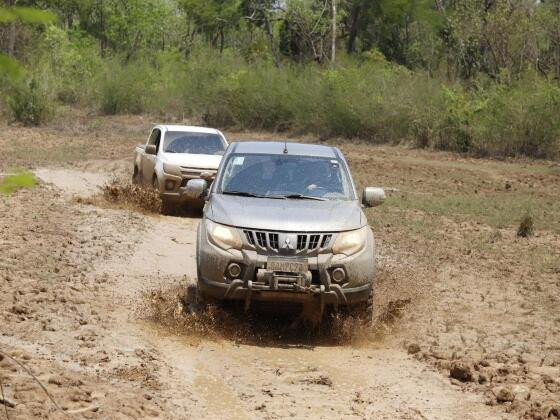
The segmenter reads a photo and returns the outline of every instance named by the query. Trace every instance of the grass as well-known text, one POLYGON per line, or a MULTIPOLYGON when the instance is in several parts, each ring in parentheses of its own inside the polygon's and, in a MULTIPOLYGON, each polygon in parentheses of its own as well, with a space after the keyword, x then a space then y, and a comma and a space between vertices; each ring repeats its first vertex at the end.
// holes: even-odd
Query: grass
POLYGON ((525 193, 497 193, 488 195, 462 194, 448 194, 444 196, 408 195, 404 197, 390 197, 387 202, 387 206, 401 209, 418 210, 433 215, 452 218, 458 221, 474 221, 498 228, 517 226, 526 214, 531 214, 535 221, 536 230, 542 229, 560 232, 560 220, 548 216, 552 214, 560 214, 560 201, 550 201, 542 197, 532 196, 525 193))
POLYGON ((30 172, 23 170, 16 170, 15 173, 4 176, 0 181, 0 194, 10 194, 21 188, 32 188, 36 185, 36 181, 34 177, 30 172))

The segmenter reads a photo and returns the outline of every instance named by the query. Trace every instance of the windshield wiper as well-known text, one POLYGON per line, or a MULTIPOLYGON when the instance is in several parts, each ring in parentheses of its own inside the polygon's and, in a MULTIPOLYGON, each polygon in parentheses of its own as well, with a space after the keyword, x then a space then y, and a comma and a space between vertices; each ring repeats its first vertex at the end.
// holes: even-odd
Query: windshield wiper
POLYGON ((287 194, 289 195, 284 195, 281 197, 288 199, 307 199, 321 201, 327 201, 327 199, 319 197, 307 195, 299 194, 287 194))
POLYGON ((285 197, 283 196, 271 196, 241 191, 222 191, 222 194, 233 195, 241 196, 245 197, 262 198, 281 199, 285 199, 285 197))

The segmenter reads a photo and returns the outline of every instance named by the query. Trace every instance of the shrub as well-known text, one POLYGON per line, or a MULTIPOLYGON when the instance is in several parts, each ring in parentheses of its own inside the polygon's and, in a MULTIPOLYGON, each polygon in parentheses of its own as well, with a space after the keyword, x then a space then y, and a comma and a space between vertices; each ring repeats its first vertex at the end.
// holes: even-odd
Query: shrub
POLYGON ((153 93, 153 71, 145 61, 137 61, 124 64, 119 59, 111 59, 106 62, 104 71, 97 83, 98 85, 97 97, 101 111, 110 115, 122 113, 128 113, 137 114, 149 110, 148 105, 153 93))
POLYGON ((6 99, 7 105, 14 119, 26 125, 39 125, 48 121, 54 115, 55 109, 55 105, 53 96, 46 83, 35 77, 16 81, 11 83, 6 99))
POLYGON ((525 215, 521 221, 517 231, 517 236, 519 237, 528 238, 526 237, 532 236, 534 229, 533 222, 533 218, 529 215, 525 215))
POLYGON ((67 32, 53 25, 46 27, 38 43, 37 50, 41 52, 35 57, 34 64, 37 68, 41 68, 55 76, 53 82, 53 88, 56 92, 57 98, 62 102, 68 104, 86 103, 91 99, 94 76, 102 70, 102 65, 97 44, 94 39, 77 30, 67 32))
POLYGON ((458 88, 445 90, 445 107, 434 125, 434 138, 431 143, 436 148, 460 152, 501 157, 525 155, 540 158, 556 158, 560 153, 560 120, 557 115, 560 108, 560 88, 557 84, 528 76, 511 86, 499 85, 492 85, 483 90, 465 92, 458 88))

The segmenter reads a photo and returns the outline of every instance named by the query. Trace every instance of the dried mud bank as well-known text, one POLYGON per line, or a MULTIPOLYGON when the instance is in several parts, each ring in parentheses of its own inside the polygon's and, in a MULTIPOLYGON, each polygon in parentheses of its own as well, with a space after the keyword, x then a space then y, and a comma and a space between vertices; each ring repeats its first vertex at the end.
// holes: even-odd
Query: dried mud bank
POLYGON ((0 198, 0 289, 1 324, 0 349, 25 365, 37 380, 8 357, 0 355, 0 377, 6 399, 14 403, 14 408, 8 408, 10 418, 65 418, 50 400, 49 394, 65 412, 77 412, 76 416, 89 418, 157 416, 167 405, 161 395, 162 385, 157 377, 157 356, 143 345, 135 345, 134 338, 121 338, 128 345, 119 342, 119 329, 111 291, 113 279, 96 274, 95 266, 115 253, 129 253, 134 244, 129 235, 129 230, 143 229, 144 221, 133 213, 102 213, 93 207, 72 205, 51 186, 42 185, 31 191, 22 191, 0 198), (38 380, 45 386, 49 395, 41 389, 38 380))

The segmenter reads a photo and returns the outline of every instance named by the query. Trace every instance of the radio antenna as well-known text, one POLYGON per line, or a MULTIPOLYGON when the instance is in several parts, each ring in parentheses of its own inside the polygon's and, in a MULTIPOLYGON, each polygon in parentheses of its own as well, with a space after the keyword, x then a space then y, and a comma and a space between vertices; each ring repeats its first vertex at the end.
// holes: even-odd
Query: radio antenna
POLYGON ((283 152, 284 154, 288 154, 287 141, 286 139, 284 142, 284 148, 283 152))

